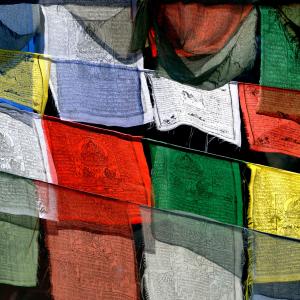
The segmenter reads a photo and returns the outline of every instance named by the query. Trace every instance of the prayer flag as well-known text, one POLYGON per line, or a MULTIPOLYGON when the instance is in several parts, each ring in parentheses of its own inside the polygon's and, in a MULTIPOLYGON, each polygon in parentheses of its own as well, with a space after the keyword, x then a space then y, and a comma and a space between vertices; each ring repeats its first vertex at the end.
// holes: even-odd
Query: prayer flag
POLYGON ((239 94, 241 107, 246 128, 247 136, 249 144, 251 150, 266 152, 275 152, 300 157, 300 125, 295 122, 288 120, 277 118, 261 115, 256 113, 256 110, 260 95, 260 86, 252 84, 239 83, 239 94))
POLYGON ((48 85, 50 73, 50 60, 44 56, 39 54, 2 50, 0 48, 0 97, 10 100, 33 109, 40 114, 43 114, 45 109, 48 97, 48 85))
POLYGON ((233 83, 227 84, 220 88, 211 91, 207 91, 191 87, 166 78, 148 75, 151 84, 152 96, 154 100, 154 113, 156 125, 158 129, 164 131, 171 130, 181 125, 190 125, 202 131, 234 144, 241 147, 241 140, 239 102, 237 83, 233 83))
POLYGON ((158 208, 172 210, 180 210, 198 214, 204 216, 218 220, 218 221, 232 224, 243 225, 243 208, 241 182, 239 164, 237 163, 185 151, 170 148, 153 144, 150 145, 152 164, 152 177, 154 197, 154 205, 158 208))
POLYGON ((19 216, 0 213, 0 283, 8 284, 18 286, 31 287, 36 286, 37 282, 38 258, 38 240, 39 232, 38 219, 33 217, 25 216, 19 216))
POLYGON ((300 22, 300 4, 283 5, 276 8, 264 6, 260 6, 261 22, 261 73, 260 84, 266 86, 270 86, 288 89, 300 89, 300 57, 299 53, 300 39, 297 35, 297 30, 299 30, 300 22))
POLYGON ((17 110, 2 103, 0 106, 0 170, 4 172, 39 180, 48 181, 50 172, 48 166, 46 156, 44 138, 43 134, 38 134, 41 130, 41 121, 38 115, 24 111, 17 110))
POLYGON ((50 164, 52 167, 52 173, 55 183, 68 187, 112 198, 139 204, 151 205, 151 186, 149 173, 140 137, 135 137, 111 131, 78 124, 60 121, 59 119, 47 117, 43 121, 43 126, 48 145, 50 164))
POLYGON ((300 239, 300 174, 294 173, 253 164, 247 164, 251 171, 251 178, 249 186, 250 200, 248 210, 248 224, 249 228, 273 234, 287 236, 300 239))

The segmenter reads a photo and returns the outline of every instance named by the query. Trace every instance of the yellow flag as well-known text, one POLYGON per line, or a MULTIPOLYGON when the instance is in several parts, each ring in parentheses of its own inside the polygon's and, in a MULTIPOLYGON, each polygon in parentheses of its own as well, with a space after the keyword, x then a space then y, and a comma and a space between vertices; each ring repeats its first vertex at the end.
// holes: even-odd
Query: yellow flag
MULTIPOLYGON (((249 186, 249 191, 250 197, 248 211, 248 224, 249 228, 268 233, 295 238, 300 238, 300 174, 285 171, 263 166, 252 164, 247 164, 251 171, 251 178, 249 186)), ((248 252, 249 256, 248 277, 247 283, 248 293, 255 284, 262 283, 270 283, 296 281, 300 280, 300 241, 291 240, 263 234, 254 231, 249 233, 248 241, 249 245, 248 252)))
POLYGON ((43 55, 31 53, 15 51, 0 50, 0 97, 31 108, 43 115, 45 109, 48 97, 48 89, 51 63, 49 58, 43 55))
POLYGON ((273 234, 296 238, 300 239, 300 174, 289 172, 268 167, 251 164, 247 164, 251 171, 251 178, 249 187, 250 197, 248 212, 248 224, 249 228, 273 234))
POLYGON ((254 286, 259 283, 272 283, 283 282, 287 283, 291 281, 300 281, 300 241, 266 234, 254 231, 249 233, 248 240, 248 255, 249 259, 247 284, 249 291, 254 286))

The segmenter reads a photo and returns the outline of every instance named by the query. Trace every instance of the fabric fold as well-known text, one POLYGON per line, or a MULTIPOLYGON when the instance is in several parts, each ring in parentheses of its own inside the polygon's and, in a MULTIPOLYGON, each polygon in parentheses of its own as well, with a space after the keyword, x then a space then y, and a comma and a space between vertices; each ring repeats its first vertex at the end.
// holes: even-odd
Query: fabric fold
POLYGON ((123 57, 119 56, 105 44, 108 38, 112 48, 127 47, 132 31, 132 21, 129 17, 131 6, 126 6, 127 0, 122 4, 117 1, 102 3, 102 5, 61 5, 41 6, 45 17, 45 53, 53 57, 54 61, 52 65, 50 86, 60 117, 67 120, 112 126, 128 127, 142 125, 153 121, 153 115, 149 93, 144 73, 138 70, 143 69, 143 58, 140 52, 126 55, 123 48, 123 57), (125 19, 110 21, 114 16, 118 16, 120 12, 125 12, 125 19), (98 41, 97 33, 103 41, 98 41))
POLYGON ((33 109, 40 114, 43 114, 45 109, 48 97, 48 87, 50 72, 50 60, 45 56, 38 54, 13 51, 0 50, 0 97, 17 103, 33 109))
POLYGON ((173 214, 169 212, 152 209, 140 208, 143 222, 143 232, 145 245, 144 260, 145 271, 143 277, 143 286, 148 300, 164 299, 177 300, 186 298, 195 300, 200 299, 232 299, 237 300, 243 298, 241 276, 243 265, 243 243, 242 232, 237 229, 227 228, 208 219, 194 218, 185 215, 173 214))
POLYGON ((11 50, 20 50, 24 49, 29 48, 29 44, 38 31, 40 26, 40 15, 39 6, 35 4, 30 4, 20 3, 22 4, 8 5, 1 5, 0 16, 0 49, 11 50))
MULTIPOLYGON (((141 5, 142 12, 138 12, 136 20, 136 27, 134 41, 136 48, 141 48, 145 46, 138 41, 142 39, 145 23, 152 27, 155 33, 153 42, 156 42, 158 61, 158 65, 157 70, 160 75, 187 84, 207 90, 211 90, 220 87, 234 79, 252 66, 256 56, 256 46, 255 35, 257 19, 257 13, 255 9, 251 10, 247 18, 242 19, 234 35, 225 43, 223 48, 213 54, 208 53, 204 54, 185 57, 178 55, 168 39, 168 35, 164 33, 166 28, 160 28, 157 18, 158 13, 155 8, 148 7, 144 1, 141 5)), ((206 7, 207 11, 214 8, 206 7)), ((210 22, 207 28, 212 28, 210 22)), ((211 22, 218 22, 214 20, 211 22)))

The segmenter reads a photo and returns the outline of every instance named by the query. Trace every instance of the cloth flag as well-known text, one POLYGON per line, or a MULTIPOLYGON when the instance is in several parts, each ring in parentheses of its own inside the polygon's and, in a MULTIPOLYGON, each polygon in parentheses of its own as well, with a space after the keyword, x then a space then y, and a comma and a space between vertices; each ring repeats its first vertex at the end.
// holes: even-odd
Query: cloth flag
POLYGON ((50 173, 48 166, 44 138, 43 134, 38 134, 41 130, 41 121, 38 115, 24 111, 17 110, 2 103, 0 106, 0 171, 39 180, 48 181, 50 173))
POLYGON ((153 144, 150 144, 152 167, 152 177, 155 207, 163 209, 185 211, 197 214, 218 220, 218 221, 232 224, 243 225, 243 206, 241 184, 240 171, 238 163, 215 158, 170 148, 153 144))
POLYGON ((159 299, 172 300, 188 299, 195 300, 201 299, 222 300, 239 300, 243 298, 241 277, 243 266, 243 243, 242 232, 238 229, 226 227, 219 223, 215 223, 207 219, 198 218, 194 216, 190 218, 185 215, 174 214, 166 211, 159 211, 154 209, 140 208, 143 221, 143 230, 145 246, 144 257, 145 270, 143 277, 143 286, 148 299, 153 300, 159 299))
POLYGON ((151 186, 149 173, 140 137, 135 137, 107 130, 95 128, 74 123, 60 121, 59 119, 47 117, 43 121, 43 126, 47 142, 51 169, 54 182, 64 186, 112 198, 139 204, 151 205, 151 186))
POLYGON ((181 125, 190 125, 202 131, 234 144, 241 147, 241 140, 239 102, 237 83, 233 83, 227 84, 220 88, 211 91, 207 91, 191 87, 166 78, 148 75, 152 89, 152 96, 154 100, 154 113, 156 125, 159 130, 166 131, 171 130, 181 125))
POLYGON ((259 102, 260 92, 260 86, 252 84, 239 83, 239 91, 240 103, 246 128, 247 136, 249 144, 251 150, 265 152, 274 152, 300 157, 300 125, 295 122, 288 120, 261 115, 256 113, 256 109, 259 102))
POLYGON ((19 216, 0 213, 0 283, 8 284, 17 286, 30 287, 36 286, 37 282, 38 258, 38 247, 39 225, 37 218, 26 216, 19 216))
POLYGON ((260 85, 269 86, 288 89, 300 90, 300 39, 299 35, 300 19, 300 4, 281 5, 277 8, 262 6, 260 7, 261 21, 261 72, 260 85))
POLYGON ((249 186, 250 200, 248 210, 248 224, 249 228, 278 235, 287 236, 300 239, 300 174, 285 171, 257 165, 253 164, 247 164, 251 171, 251 178, 249 186))
POLYGON ((17 103, 33 109, 40 114, 43 114, 45 109, 48 97, 48 87, 50 72, 50 60, 43 55, 23 52, 0 50, 0 97, 17 103))

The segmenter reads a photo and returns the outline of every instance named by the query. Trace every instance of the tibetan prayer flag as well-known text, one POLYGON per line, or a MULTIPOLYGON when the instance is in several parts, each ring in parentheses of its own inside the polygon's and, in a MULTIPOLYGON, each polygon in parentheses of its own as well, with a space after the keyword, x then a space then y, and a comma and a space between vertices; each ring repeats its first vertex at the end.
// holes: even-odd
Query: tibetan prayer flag
MULTIPOLYGON (((101 300, 122 299, 135 300, 139 299, 136 269, 134 243, 133 239, 117 234, 117 230, 110 226, 102 228, 101 226, 89 223, 79 222, 60 222, 58 223, 46 221, 46 243, 50 257, 50 268, 52 291, 53 298, 57 300, 74 299, 72 300, 93 299, 101 300)), ((111 208, 115 213, 114 218, 118 219, 117 210, 112 204, 111 208)), ((132 232, 128 225, 126 233, 132 232)))
POLYGON ((257 16, 256 10, 251 10, 250 6, 240 6, 233 5, 223 6, 202 6, 202 4, 182 4, 179 1, 174 4, 166 4, 166 6, 175 7, 175 19, 182 15, 181 6, 185 6, 190 9, 189 13, 185 12, 182 19, 178 18, 178 22, 171 20, 166 16, 162 27, 159 24, 158 16, 160 12, 159 5, 154 5, 148 8, 145 3, 141 6, 136 18, 136 27, 133 42, 133 47, 138 49, 143 47, 143 37, 146 31, 145 27, 148 21, 153 27, 158 56, 158 66, 157 70, 161 76, 167 77, 185 84, 196 86, 203 89, 210 90, 220 87, 229 82, 249 68, 253 65, 256 54, 256 47, 255 36, 257 16), (198 38, 198 43, 193 41, 195 38, 193 31, 207 32, 211 33, 217 31, 221 34, 224 29, 224 22, 213 19, 206 19, 206 14, 211 18, 214 14, 221 16, 226 12, 234 17, 227 20, 226 24, 233 29, 229 33, 220 44, 224 43, 224 47, 218 51, 215 50, 220 46, 214 36, 209 36, 204 41, 198 38), (187 30, 191 23, 189 20, 202 23, 200 27, 194 26, 192 30, 187 30), (181 56, 187 52, 190 54, 194 51, 196 53, 200 51, 202 55, 181 56), (174 22, 181 24, 180 28, 172 28, 174 22), (193 5, 201 7, 199 10, 192 10, 193 5), (215 45, 216 49, 209 49, 208 45, 215 45), (177 36, 176 31, 180 31, 183 36, 177 36), (205 48, 208 53, 202 53, 205 48), (210 51, 217 51, 213 55, 210 51), (185 50, 185 41, 188 44, 185 50), (214 10, 220 10, 216 14, 214 10), (174 45, 170 41, 171 37, 174 45))
POLYGON ((0 103, 9 104, 7 105, 12 106, 19 110, 24 110, 29 112, 33 112, 33 109, 31 108, 17 103, 3 98, 0 98, 0 103))
POLYGON ((11 285, 29 287, 36 286, 37 282, 38 258, 38 240, 39 232, 38 219, 33 217, 25 216, 18 216, 0 213, 0 283, 9 284, 11 285))
POLYGON ((42 6, 42 10, 45 17, 45 53, 57 58, 70 59, 81 59, 89 61, 105 62, 112 64, 136 64, 137 60, 142 57, 141 53, 131 53, 130 48, 131 39, 133 28, 133 24, 131 12, 131 0, 112 0, 99 3, 94 1, 93 6, 83 2, 77 4, 53 5, 42 6))
POLYGON ((38 206, 38 199, 36 193, 36 186, 32 180, 5 173, 0 172, 0 212, 9 214, 26 216, 39 217, 38 206))
POLYGON ((260 114, 280 118, 292 120, 300 124, 300 91, 275 88, 269 87, 265 87, 261 86, 260 89, 259 102, 257 108, 257 113, 260 114))
POLYGON ((118 234, 123 232, 126 237, 128 234, 128 226, 132 223, 140 223, 140 219, 139 206, 135 204, 129 203, 123 201, 113 200, 99 195, 95 195, 55 185, 51 185, 43 182, 35 181, 35 185, 37 189, 38 199, 39 204, 40 218, 57 221, 79 221, 97 224, 105 226, 117 225, 118 234))
POLYGON ((40 119, 38 115, 24 111, 19 111, 1 103, 0 108, 0 169, 1 171, 38 180, 47 181, 49 172, 47 162, 44 160, 45 156, 44 137, 39 138, 38 132, 41 128, 40 119))
POLYGON ((219 52, 228 42, 237 31, 242 23, 252 10, 252 5, 240 5, 228 4, 208 6, 198 3, 184 3, 177 0, 172 3, 160 3, 158 9, 157 22, 162 34, 169 42, 178 55, 187 57, 192 56, 213 54, 219 52))
POLYGON ((277 118, 261 115, 256 113, 256 109, 259 102, 260 92, 260 86, 256 85, 239 83, 239 90, 240 102, 246 129, 250 149, 255 151, 270 152, 275 152, 300 157, 300 125, 295 122, 288 120, 277 118))
POLYGON ((240 171, 238 163, 215 158, 170 148, 153 144, 150 145, 152 164, 152 178, 154 193, 154 204, 157 208, 190 212, 218 220, 218 221, 232 224, 243 225, 243 208, 241 184, 240 171))
POLYGON ((251 178, 249 186, 250 199, 248 211, 248 226, 253 229, 273 234, 287 236, 300 239, 300 174, 285 171, 252 164, 248 164, 248 166, 251 170, 251 178))
POLYGON ((50 164, 52 167, 52 174, 54 179, 54 183, 68 187, 112 198, 139 204, 151 205, 151 186, 149 172, 140 137, 135 137, 107 130, 103 130, 74 123, 64 122, 54 118, 47 117, 43 121, 43 126, 48 144, 49 158, 52 157, 50 164))
POLYGON ((141 208, 141 213, 143 220, 143 230, 145 247, 144 254, 144 262, 145 268, 143 278, 143 283, 144 292, 149 300, 162 299, 166 300, 181 299, 209 299, 213 300, 226 299, 235 300, 243 298, 242 289, 243 252, 243 239, 242 232, 237 228, 226 227, 220 223, 215 223, 210 220, 184 215, 175 214, 165 211, 160 211, 153 209, 141 208))
POLYGON ((43 115, 48 97, 48 85, 50 73, 50 60, 44 56, 37 54, 13 51, 0 50, 0 97, 17 103, 33 109, 43 115))
POLYGON ((144 73, 137 70, 143 68, 143 58, 141 53, 127 53, 132 32, 132 21, 129 17, 130 4, 127 0, 122 3, 115 1, 107 2, 105 6, 71 5, 59 5, 43 6, 42 9, 45 16, 45 53, 56 58, 56 62, 52 64, 50 87, 60 115, 62 119, 91 123, 101 124, 109 126, 120 126, 125 127, 145 124, 153 121, 153 115, 149 93, 144 73), (118 47, 123 48, 121 56, 116 53, 118 47), (114 36, 116 40, 109 40, 114 36), (109 42, 110 46, 105 43, 109 42), (128 65, 127 69, 124 64, 128 65))
POLYGON ((288 282, 283 282, 261 283, 255 283, 252 287, 251 291, 253 295, 251 299, 256 300, 275 300, 294 299, 298 299, 300 296, 300 291, 299 289, 300 285, 300 281, 290 281, 288 282))
POLYGON ((260 84, 266 86, 270 86, 288 89, 300 89, 300 39, 299 35, 300 17, 300 4, 293 4, 289 5, 284 5, 277 8, 261 6, 260 8, 261 20, 261 73, 260 84))
POLYGON ((248 231, 248 252, 249 256, 248 277, 247 282, 248 286, 247 295, 249 300, 249 295, 262 294, 277 299, 298 299, 299 295, 300 267, 300 244, 299 240, 294 240, 253 231, 248 231))
POLYGON ((26 4, 22 4, 8 5, 1 5, 0 14, 0 49, 11 50, 23 50, 26 46, 31 47, 27 44, 30 44, 40 25, 40 13, 38 5, 30 4, 26 4))
POLYGON ((191 87, 162 77, 152 76, 148 76, 152 89, 152 96, 154 100, 154 113, 156 125, 159 130, 166 131, 173 129, 181 125, 189 125, 219 138, 237 145, 241 146, 240 116, 239 107, 238 87, 236 83, 227 84, 220 88, 211 91, 207 91, 191 87))
POLYGON ((122 66, 103 64, 98 64, 80 61, 58 61, 54 61, 56 74, 54 80, 52 80, 52 87, 57 100, 58 110, 62 119, 81 122, 101 124, 108 126, 115 126, 128 127, 141 125, 153 121, 153 116, 150 98, 146 85, 145 79, 142 79, 142 74, 138 69, 122 66))

